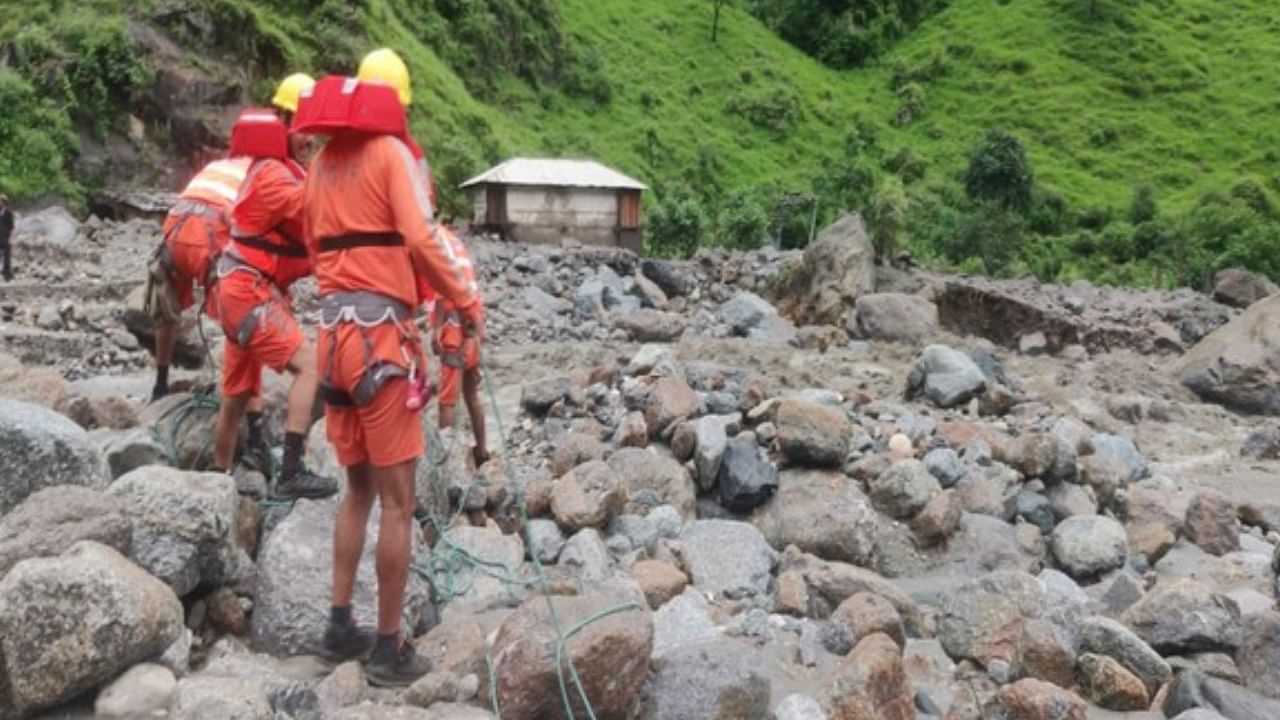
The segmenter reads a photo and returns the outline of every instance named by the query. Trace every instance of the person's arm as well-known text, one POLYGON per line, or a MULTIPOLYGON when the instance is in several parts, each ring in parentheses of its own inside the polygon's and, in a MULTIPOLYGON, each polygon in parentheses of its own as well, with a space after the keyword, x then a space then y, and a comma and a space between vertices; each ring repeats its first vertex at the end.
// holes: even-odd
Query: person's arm
POLYGON ((280 161, 266 160, 252 179, 253 185, 250 196, 254 203, 254 217, 248 220, 251 227, 243 228, 256 234, 264 234, 274 229, 283 229, 292 241, 302 242, 302 216, 304 192, 304 184, 280 161))
POLYGON ((474 283, 469 282, 457 257, 446 239, 440 235, 430 217, 430 201, 425 181, 409 148, 397 139, 384 145, 387 149, 384 169, 389 202, 395 217, 396 229, 404 239, 411 255, 415 271, 425 277, 432 289, 462 310, 479 305, 478 293, 474 283))

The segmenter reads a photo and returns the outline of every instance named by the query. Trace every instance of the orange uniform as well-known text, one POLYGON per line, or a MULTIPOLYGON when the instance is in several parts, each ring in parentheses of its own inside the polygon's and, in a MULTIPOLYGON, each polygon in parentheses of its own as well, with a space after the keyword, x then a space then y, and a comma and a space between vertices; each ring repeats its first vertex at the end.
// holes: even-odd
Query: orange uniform
POLYGON ((358 314, 351 308, 322 320, 318 351, 320 374, 324 387, 354 400, 345 404, 326 404, 327 433, 343 466, 368 463, 383 468, 415 459, 423 453, 423 435, 418 413, 405 407, 410 387, 403 370, 422 363, 420 342, 411 320, 412 309, 421 302, 420 288, 426 284, 459 307, 474 311, 478 297, 475 285, 451 246, 441 238, 433 222, 427 182, 407 144, 393 136, 350 133, 334 136, 313 162, 304 197, 306 236, 314 261, 322 304, 360 293, 384 305, 377 318, 358 314), (361 397, 361 384, 376 367, 393 367, 402 371, 368 397, 361 397))
POLYGON ((301 237, 302 222, 303 172, 295 163, 272 159, 260 159, 254 164, 230 213, 232 241, 218 270, 217 304, 218 316, 227 335, 222 372, 223 392, 228 396, 259 392, 263 366, 282 373, 304 342, 304 336, 292 312, 287 290, 292 283, 310 273, 311 265, 301 237))
POLYGON ((194 285, 206 286, 213 261, 230 240, 230 231, 225 214, 236 198, 249 170, 250 161, 247 157, 214 161, 206 165, 184 189, 179 200, 167 215, 163 227, 164 241, 170 265, 169 276, 183 310, 194 305, 194 285))
MULTIPOLYGON (((441 298, 435 303, 432 315, 432 325, 436 349, 441 363, 439 397, 438 401, 441 405, 450 406, 456 405, 460 394, 463 373, 478 370, 480 359, 479 339, 466 335, 456 307, 445 298, 441 298)), ((475 286, 474 266, 465 244, 450 232, 444 232, 445 236, 463 269, 464 276, 470 285, 475 286)))

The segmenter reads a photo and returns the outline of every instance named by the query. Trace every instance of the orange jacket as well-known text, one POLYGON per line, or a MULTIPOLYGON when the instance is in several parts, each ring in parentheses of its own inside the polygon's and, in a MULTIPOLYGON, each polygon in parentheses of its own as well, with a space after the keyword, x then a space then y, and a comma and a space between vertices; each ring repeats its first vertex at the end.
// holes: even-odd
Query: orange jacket
POLYGON ((251 162, 249 158, 242 157, 213 161, 202 168, 183 190, 180 197, 184 199, 198 200, 218 209, 225 209, 234 202, 248 173, 251 162))
POLYGON ((334 136, 316 157, 305 185, 304 202, 305 237, 312 254, 320 293, 367 290, 378 293, 414 307, 420 303, 420 277, 441 296, 466 309, 479 300, 475 284, 451 246, 436 229, 425 177, 408 145, 394 136, 348 133, 334 136), (390 244, 324 251, 325 242, 354 235, 398 236, 402 244, 390 244))
MULTIPOLYGON (((477 287, 477 299, 482 301, 475 278, 474 265, 469 251, 466 246, 454 233, 444 226, 440 226, 441 235, 449 245, 461 268, 465 281, 471 285, 477 287)), ((435 300, 432 323, 437 329, 449 322, 457 324, 457 318, 450 316, 457 307, 446 298, 436 296, 432 288, 428 288, 429 299, 435 300)))
POLYGON ((311 263, 303 240, 302 211, 305 172, 296 163, 270 159, 259 159, 254 163, 230 213, 231 233, 236 251, 243 259, 269 277, 281 288, 286 288, 297 280, 311 273, 311 263))

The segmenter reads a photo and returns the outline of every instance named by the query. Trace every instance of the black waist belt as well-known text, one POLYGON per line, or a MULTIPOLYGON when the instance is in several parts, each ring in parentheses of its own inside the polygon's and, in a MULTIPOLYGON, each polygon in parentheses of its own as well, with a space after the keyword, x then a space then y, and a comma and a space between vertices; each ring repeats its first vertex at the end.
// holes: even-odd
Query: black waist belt
POLYGON ((319 252, 324 253, 368 247, 401 247, 405 245, 403 237, 397 233, 360 233, 324 238, 319 241, 319 252))
POLYGON ((260 237, 254 236, 250 237, 234 237, 233 241, 246 247, 256 249, 271 254, 294 258, 306 258, 308 254, 305 248, 295 244, 283 245, 270 242, 260 237))

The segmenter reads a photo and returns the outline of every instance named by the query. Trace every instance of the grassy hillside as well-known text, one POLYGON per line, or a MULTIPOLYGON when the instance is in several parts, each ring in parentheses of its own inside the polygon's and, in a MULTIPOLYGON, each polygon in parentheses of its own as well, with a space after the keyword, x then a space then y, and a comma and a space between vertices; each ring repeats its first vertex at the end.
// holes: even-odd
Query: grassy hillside
MULTIPOLYGON (((784 42, 742 8, 724 8, 716 44, 711 42, 712 3, 707 0, 361 0, 191 0, 126 3, 97 0, 72 6, 59 0, 35 0, 0 22, 0 48, 45 47, 62 62, 63 76, 50 77, 50 62, 24 62, 30 51, 17 52, 16 72, 0 68, 0 95, 24 110, 0 124, 0 184, 25 197, 74 185, 51 158, 75 152, 61 117, 82 128, 129 106, 131 93, 147 80, 147 68, 73 62, 91 51, 113 60, 128 24, 154 23, 176 8, 197 8, 223 29, 209 42, 242 52, 257 77, 253 94, 266 96, 273 76, 296 67, 318 71, 350 69, 363 50, 386 44, 403 51, 415 75, 414 128, 429 149, 452 210, 463 211, 462 198, 450 189, 469 174, 512 154, 591 155, 653 185, 656 225, 682 227, 704 242, 735 222, 750 236, 761 222, 804 236, 812 204, 797 195, 816 195, 822 220, 846 206, 869 207, 886 174, 900 174, 907 187, 907 225, 919 250, 928 255, 968 210, 947 221, 937 206, 959 206, 959 182, 973 147, 989 128, 1007 128, 1026 145, 1040 196, 1068 220, 1037 222, 1019 239, 1030 246, 1055 237, 1052 262, 1019 266, 1049 275, 1098 274, 1109 264, 1142 261, 1145 255, 1107 246, 1152 245, 1133 226, 1103 232, 1125 217, 1137 186, 1150 186, 1162 217, 1191 213, 1206 193, 1226 193, 1248 178, 1247 194, 1269 212, 1270 193, 1280 189, 1273 110, 1277 104, 1280 14, 1271 0, 953 0, 867 67, 837 72, 784 42), (39 134, 39 183, 29 182, 31 160, 18 158, 39 134), (680 212, 667 212, 658 201, 693 198, 680 212), (1103 233, 1103 239, 1070 236, 1078 231, 1103 233), (101 27, 107 41, 83 30, 101 27)), ((1210 265, 1222 259, 1226 242, 1205 250, 1210 265)), ((1162 246, 1166 229, 1148 231, 1162 246)), ((1149 272, 1130 279, 1150 283, 1149 272)))

